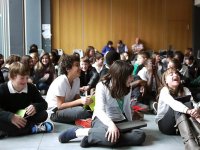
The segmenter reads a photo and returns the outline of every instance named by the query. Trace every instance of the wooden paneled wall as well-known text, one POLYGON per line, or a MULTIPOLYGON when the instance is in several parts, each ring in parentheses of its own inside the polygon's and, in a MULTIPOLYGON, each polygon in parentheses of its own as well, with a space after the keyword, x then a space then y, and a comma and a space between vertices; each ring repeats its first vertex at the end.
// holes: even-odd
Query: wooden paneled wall
POLYGON ((144 43, 146 48, 157 51, 161 49, 167 49, 170 44, 175 49, 184 51, 185 48, 192 46, 192 12, 193 0, 52 0, 52 44, 52 48, 61 48, 67 53, 72 53, 73 49, 81 49, 85 50, 87 46, 91 45, 100 51, 107 42, 108 40, 112 40, 115 47, 118 40, 123 40, 129 48, 135 42, 135 38, 139 36, 144 43))

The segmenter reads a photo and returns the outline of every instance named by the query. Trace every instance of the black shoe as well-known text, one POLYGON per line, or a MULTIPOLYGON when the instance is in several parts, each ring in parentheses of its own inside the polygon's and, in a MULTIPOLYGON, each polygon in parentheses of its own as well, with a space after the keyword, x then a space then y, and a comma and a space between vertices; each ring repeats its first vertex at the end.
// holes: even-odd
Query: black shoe
POLYGON ((54 122, 56 122, 56 113, 52 113, 50 117, 50 120, 54 122))
POLYGON ((0 139, 2 139, 6 137, 7 136, 6 132, 2 131, 0 131, 0 139))
POLYGON ((84 148, 86 148, 90 146, 90 144, 88 142, 88 136, 85 136, 81 141, 80 146, 84 148))

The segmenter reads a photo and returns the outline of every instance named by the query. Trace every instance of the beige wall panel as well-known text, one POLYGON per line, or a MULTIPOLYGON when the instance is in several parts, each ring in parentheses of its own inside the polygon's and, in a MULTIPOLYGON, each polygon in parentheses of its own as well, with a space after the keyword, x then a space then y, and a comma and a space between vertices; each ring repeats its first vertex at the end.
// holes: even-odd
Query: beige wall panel
POLYGON ((139 37, 143 40, 145 48, 147 49, 151 49, 152 50, 157 51, 164 48, 164 22, 163 18, 164 14, 164 1, 162 0, 140 0, 139 3, 139 25, 138 27, 139 37))
POLYGON ((82 34, 82 0, 60 0, 60 22, 60 44, 61 48, 66 52, 64 53, 71 53, 73 49, 80 48, 82 48, 83 45, 82 40, 83 39, 82 34))
POLYGON ((172 48, 176 50, 180 50, 184 52, 184 50, 188 47, 189 41, 188 42, 189 38, 189 30, 187 28, 187 22, 185 21, 169 21, 168 24, 168 29, 169 33, 168 31, 167 41, 169 45, 172 45, 172 48))
POLYGON ((168 27, 166 32, 167 34, 167 44, 172 44, 172 46, 175 50, 179 50, 183 51, 188 47, 192 47, 192 12, 193 0, 175 0, 177 1, 171 0, 166 0, 167 16, 166 18, 168 27), (170 4, 174 3, 173 4, 173 5, 170 4), (176 29, 178 30, 173 30, 176 29), (179 39, 174 39, 177 38, 179 39))
POLYGON ((84 0, 84 26, 83 24, 84 32, 84 49, 86 49, 86 47, 90 45, 94 46, 97 50, 101 51, 104 45, 106 45, 106 44, 108 40, 112 40, 111 37, 111 0, 84 0))
POLYGON ((119 40, 123 40, 126 45, 127 43, 128 48, 130 49, 132 44, 135 42, 135 38, 137 37, 138 33, 138 0, 128 0, 124 1, 118 0, 112 0, 112 38, 115 45, 114 44, 115 48, 118 41, 119 40))
POLYGON ((193 0, 165 0, 166 2, 166 8, 168 20, 190 20, 192 16, 191 15, 192 7, 194 4, 193 0))
POLYGON ((51 8, 54 8, 52 9, 51 9, 52 23, 52 29, 51 27, 52 31, 52 48, 60 48, 60 29, 59 25, 60 25, 59 8, 59 0, 54 0, 50 1, 52 2, 51 8))
POLYGON ((118 40, 122 40, 128 45, 129 49, 135 40, 135 37, 139 36, 144 41, 146 48, 157 51, 161 49, 167 49, 171 43, 178 49, 182 49, 186 47, 190 47, 192 44, 192 8, 193 0, 122 0, 52 0, 52 48, 60 48, 64 49, 66 53, 71 53, 74 48, 80 48, 85 50, 88 45, 93 45, 96 49, 101 50, 108 40, 112 40, 115 47, 118 40))

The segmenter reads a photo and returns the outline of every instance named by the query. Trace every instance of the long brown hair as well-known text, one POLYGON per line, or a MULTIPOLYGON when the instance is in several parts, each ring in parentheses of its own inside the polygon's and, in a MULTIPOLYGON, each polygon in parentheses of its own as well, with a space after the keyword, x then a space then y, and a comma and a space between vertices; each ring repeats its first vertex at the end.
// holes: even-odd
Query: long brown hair
POLYGON ((110 92, 112 97, 117 99, 121 99, 123 96, 127 95, 130 91, 130 87, 127 87, 126 84, 128 77, 132 74, 133 70, 133 66, 127 62, 126 62, 122 60, 116 60, 111 66, 107 75, 101 80, 108 88, 110 92))
POLYGON ((162 79, 162 87, 167 87, 169 89, 170 95, 174 96, 172 97, 183 96, 184 94, 183 85, 180 83, 177 89, 174 90, 167 85, 166 80, 167 75, 169 75, 171 73, 175 73, 180 76, 180 74, 176 68, 169 68, 163 73, 162 77, 161 81, 162 79))

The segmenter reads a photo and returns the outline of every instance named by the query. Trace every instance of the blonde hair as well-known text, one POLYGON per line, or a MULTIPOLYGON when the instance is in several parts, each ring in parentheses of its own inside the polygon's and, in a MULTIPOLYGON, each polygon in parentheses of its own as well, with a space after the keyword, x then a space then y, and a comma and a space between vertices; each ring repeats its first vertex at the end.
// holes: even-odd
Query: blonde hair
POLYGON ((13 79, 15 77, 18 75, 25 76, 25 75, 29 75, 30 73, 29 67, 26 65, 20 62, 14 62, 10 65, 9 70, 9 78, 13 79))

